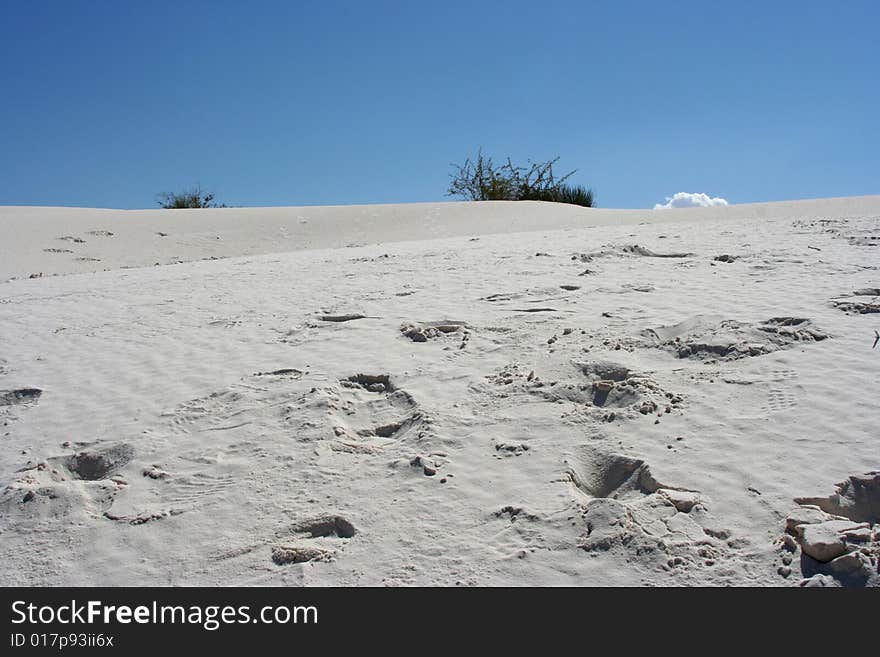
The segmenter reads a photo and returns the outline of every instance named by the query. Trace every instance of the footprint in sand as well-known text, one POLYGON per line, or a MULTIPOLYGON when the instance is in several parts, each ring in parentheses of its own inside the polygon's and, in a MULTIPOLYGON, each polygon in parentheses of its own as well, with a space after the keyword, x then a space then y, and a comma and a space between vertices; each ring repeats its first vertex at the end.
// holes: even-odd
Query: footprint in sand
POLYGON ((338 447, 345 452, 347 448, 356 451, 360 448, 367 453, 399 440, 411 431, 419 431, 425 421, 414 399, 406 392, 397 388, 387 374, 370 375, 359 373, 339 381, 339 387, 332 387, 324 391, 331 414, 330 418, 338 447))
POLYGON ((96 443, 69 455, 51 457, 36 463, 32 462, 17 471, 14 480, 5 487, 0 495, 0 513, 11 522, 26 524, 47 520, 65 518, 71 521, 85 521, 101 516, 112 504, 114 499, 125 485, 125 472, 134 455, 134 449, 129 443, 96 443))
POLYGON ((170 468, 164 464, 155 463, 140 468, 139 476, 132 476, 125 481, 125 485, 103 515, 108 519, 133 525, 139 525, 198 509, 203 509, 238 481, 228 474, 170 468))
POLYGON ((548 540, 546 533, 552 528, 540 514, 531 511, 519 504, 508 504, 490 513, 481 527, 483 535, 482 540, 495 550, 501 559, 523 559, 536 551, 548 549, 548 540))
POLYGON ((805 318, 783 317, 774 317, 759 323, 748 323, 711 316, 697 315, 677 324, 648 329, 640 333, 647 341, 645 345, 668 350, 679 358, 692 358, 702 360, 731 360, 762 355, 789 348, 797 344, 823 341, 831 336, 814 326, 811 320, 805 318))
POLYGON ((27 514, 58 517, 71 516, 103 517, 115 521, 137 525, 180 513, 205 504, 207 496, 220 492, 232 483, 232 477, 196 472, 171 474, 158 464, 143 466, 134 462, 136 451, 131 444, 122 442, 92 444, 70 455, 52 457, 32 467, 22 469, 20 478, 6 490, 21 498, 19 504, 27 514))
POLYGON ((851 295, 843 295, 842 296, 831 300, 832 305, 845 313, 854 315, 880 313, 880 288, 864 288, 853 291, 851 295))
POLYGON ((98 445, 78 452, 70 456, 49 458, 48 462, 66 471, 71 478, 92 481, 107 479, 117 474, 133 459, 135 451, 132 445, 125 443, 115 443, 106 445, 98 445))
POLYGON ((442 320, 440 321, 417 324, 408 323, 401 326, 400 331, 404 336, 414 342, 425 342, 446 336, 453 336, 460 337, 458 344, 458 349, 460 350, 466 347, 470 337, 470 328, 465 322, 449 320, 442 320))
POLYGON ((606 421, 672 413, 679 410, 684 401, 682 396, 665 390, 648 375, 636 372, 623 365, 609 361, 599 360, 588 362, 572 362, 570 377, 562 380, 546 381, 532 371, 527 373, 516 364, 506 366, 496 374, 485 376, 491 386, 476 386, 476 389, 495 399, 529 395, 540 397, 549 402, 574 402, 580 411, 606 421))
POLYGON ((174 432, 193 433, 228 430, 247 425, 250 421, 244 418, 245 410, 248 406, 248 397, 245 390, 227 389, 212 393, 208 396, 187 401, 180 405, 173 411, 165 415, 170 418, 174 432))
POLYGON ((495 441, 496 458, 502 458, 514 456, 520 456, 527 453, 532 448, 527 442, 515 442, 495 441))
POLYGON ((721 560, 731 557, 730 532, 720 526, 708 512, 705 501, 699 492, 660 483, 643 460, 625 455, 604 452, 588 446, 580 446, 565 459, 566 469, 564 478, 580 508, 585 530, 578 540, 578 546, 589 553, 606 552, 635 552, 657 568, 687 577, 690 571, 714 567, 721 560))
MULTIPOLYGON (((37 388, 22 388, 11 390, 0 390, 0 406, 9 406, 23 404, 34 404, 38 401, 42 394, 42 390, 37 388)), ((0 374, 4 371, 0 366, 0 374)))
POLYGON ((768 373, 768 376, 771 381, 789 381, 798 378, 799 374, 796 370, 786 369, 782 369, 778 370, 773 370, 768 373))
POLYGON ((779 388, 772 388, 767 395, 767 401, 764 407, 765 412, 773 413, 783 411, 797 406, 797 398, 793 393, 787 390, 779 388))
POLYGON ((285 533, 289 535, 278 544, 272 547, 271 559, 277 566, 314 561, 326 561, 335 556, 337 550, 343 547, 347 541, 357 534, 355 526, 342 515, 324 515, 293 524, 285 533))

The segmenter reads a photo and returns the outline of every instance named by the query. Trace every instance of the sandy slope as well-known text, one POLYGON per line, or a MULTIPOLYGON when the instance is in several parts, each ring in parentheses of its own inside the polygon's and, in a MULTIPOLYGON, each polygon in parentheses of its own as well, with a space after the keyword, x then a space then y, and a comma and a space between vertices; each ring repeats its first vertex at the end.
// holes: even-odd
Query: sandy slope
POLYGON ((662 212, 585 210, 537 203, 464 204, 130 212, 50 208, 0 208, 2 268, 0 290, 0 516, 3 584, 515 584, 737 584, 790 585, 819 572, 812 582, 876 584, 878 481, 847 478, 879 469, 877 348, 872 350, 879 290, 880 196, 662 212), (815 561, 803 551, 845 550, 832 564, 815 561))
POLYGON ((450 237, 654 222, 760 218, 767 216, 790 216, 838 214, 852 216, 870 214, 877 204, 876 196, 741 205, 700 210, 676 209, 663 211, 587 209, 568 205, 531 202, 441 203, 323 207, 235 208, 197 210, 124 210, 0 206, 0 255, 0 281, 31 276, 91 272, 128 267, 143 267, 217 258, 450 237))

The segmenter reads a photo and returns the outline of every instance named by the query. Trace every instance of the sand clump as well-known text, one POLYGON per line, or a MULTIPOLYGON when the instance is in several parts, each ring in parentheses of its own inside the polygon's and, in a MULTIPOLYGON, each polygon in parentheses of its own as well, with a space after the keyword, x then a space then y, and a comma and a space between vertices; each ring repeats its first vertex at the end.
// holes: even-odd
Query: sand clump
POLYGON ((787 535, 794 537, 795 541, 783 540, 783 545, 790 551, 800 550, 802 554, 802 569, 806 577, 801 582, 801 586, 832 584, 846 586, 877 586, 880 582, 878 567, 880 554, 880 472, 871 472, 861 475, 853 475, 835 486, 835 491, 829 496, 795 498, 799 506, 788 515, 785 527, 787 535))

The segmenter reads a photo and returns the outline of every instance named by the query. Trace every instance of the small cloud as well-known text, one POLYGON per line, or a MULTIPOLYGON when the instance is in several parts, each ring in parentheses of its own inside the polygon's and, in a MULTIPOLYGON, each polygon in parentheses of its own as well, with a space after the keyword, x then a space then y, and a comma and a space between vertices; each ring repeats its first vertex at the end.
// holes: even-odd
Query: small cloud
POLYGON ((670 197, 666 197, 666 204, 655 204, 654 210, 677 208, 696 207, 704 207, 727 206, 728 202, 724 199, 719 197, 711 197, 704 193, 697 193, 679 192, 670 197))

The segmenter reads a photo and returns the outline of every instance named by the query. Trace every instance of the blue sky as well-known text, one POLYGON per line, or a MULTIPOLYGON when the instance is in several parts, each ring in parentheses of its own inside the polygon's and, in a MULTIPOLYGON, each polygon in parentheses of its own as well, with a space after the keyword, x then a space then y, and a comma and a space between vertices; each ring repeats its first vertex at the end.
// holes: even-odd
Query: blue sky
POLYGON ((445 201, 451 167, 481 147, 487 154, 519 160, 560 158, 557 171, 579 170, 571 181, 594 187, 602 207, 650 207, 679 191, 702 192, 734 203, 880 193, 880 38, 880 2, 858 2, 516 2, 365 2, 134 2, 105 1, 3 2, 0 12, 0 205, 58 205, 127 208, 155 207, 155 194, 200 183, 231 205, 254 206, 445 201))

